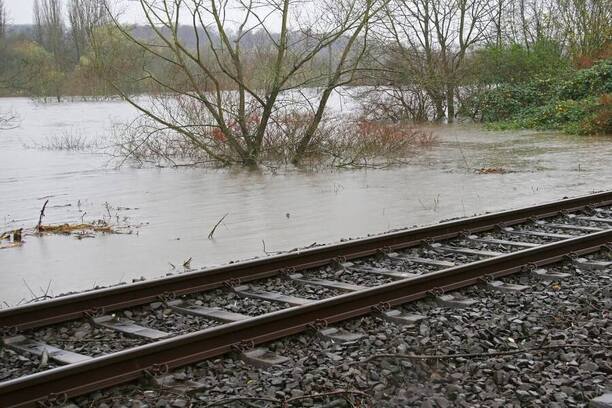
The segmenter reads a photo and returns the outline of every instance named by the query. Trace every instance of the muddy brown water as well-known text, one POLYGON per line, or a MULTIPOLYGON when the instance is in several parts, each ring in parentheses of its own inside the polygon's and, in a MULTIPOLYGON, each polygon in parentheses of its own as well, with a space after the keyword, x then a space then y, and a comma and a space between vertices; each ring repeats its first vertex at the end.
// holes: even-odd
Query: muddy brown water
POLYGON ((110 215, 124 225, 141 225, 130 235, 104 235, 81 239, 70 236, 26 236, 22 248, 0 249, 0 303, 13 305, 47 291, 52 294, 127 281, 141 277, 151 278, 183 270, 182 263, 191 257, 192 268, 225 263, 234 260, 264 255, 263 242, 267 251, 278 251, 375 233, 489 211, 508 209, 612 188, 612 137, 578 137, 536 132, 489 132, 472 125, 433 128, 439 139, 438 145, 414 153, 405 167, 376 170, 359 170, 306 172, 289 170, 273 174, 235 170, 136 168, 125 166, 117 170, 106 154, 86 152, 49 151, 34 147, 65 132, 92 140, 106 140, 113 124, 133 119, 135 111, 123 102, 76 102, 56 104, 36 104, 25 98, 0 98, 0 111, 12 110, 21 116, 20 128, 0 132, 0 231, 35 226, 44 200, 50 200, 45 223, 92 221, 110 215), (497 166, 512 172, 504 174, 477 174, 474 169, 497 166), (227 212, 227 217, 210 241, 207 237, 214 224, 227 212))

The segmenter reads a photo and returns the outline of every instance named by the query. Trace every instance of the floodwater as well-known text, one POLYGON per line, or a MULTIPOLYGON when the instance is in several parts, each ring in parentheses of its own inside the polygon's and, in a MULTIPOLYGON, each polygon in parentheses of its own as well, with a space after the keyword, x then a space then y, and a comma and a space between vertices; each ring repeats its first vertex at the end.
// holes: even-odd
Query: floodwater
POLYGON ((82 239, 69 236, 27 236, 21 248, 0 249, 0 303, 13 305, 44 293, 56 294, 145 277, 150 278, 183 271, 182 263, 191 258, 192 269, 264 255, 264 247, 269 252, 379 233, 392 229, 434 223, 444 219, 518 207, 612 188, 612 137, 573 137, 547 133, 525 132, 488 132, 471 125, 432 128, 439 137, 439 144, 419 151, 402 168, 310 172, 288 171, 275 174, 229 170, 114 167, 107 155, 81 152, 49 151, 34 147, 51 137, 67 133, 105 141, 113 125, 134 118, 136 112, 123 102, 84 102, 36 105, 28 99, 0 98, 0 111, 14 110, 22 118, 20 128, 0 132, 0 231, 36 225, 43 202, 50 199, 43 223, 88 222, 106 217, 130 226, 133 234, 105 235, 82 239), (477 174, 474 169, 496 166, 510 171, 505 174, 477 174), (223 215, 228 214, 211 239, 206 236, 223 215))

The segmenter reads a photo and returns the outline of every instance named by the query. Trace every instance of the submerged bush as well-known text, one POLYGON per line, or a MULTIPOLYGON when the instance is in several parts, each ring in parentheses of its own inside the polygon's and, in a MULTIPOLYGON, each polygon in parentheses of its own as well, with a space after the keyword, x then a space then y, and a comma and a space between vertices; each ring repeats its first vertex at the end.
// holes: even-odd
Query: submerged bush
MULTIPOLYGON (((433 133, 405 122, 396 123, 369 120, 362 117, 343 116, 329 116, 324 119, 304 155, 304 164, 311 166, 327 166, 343 168, 376 167, 383 167, 399 163, 418 148, 434 144, 437 140, 433 133)), ((225 164, 208 155, 201 149, 194 149, 193 143, 199 142, 189 140, 169 129, 161 129, 149 119, 143 117, 130 125, 117 128, 114 135, 115 153, 122 163, 128 159, 140 165, 148 164, 177 166, 192 165, 202 165, 221 166, 225 164)), ((277 116, 264 135, 261 156, 263 165, 274 167, 290 164, 292 155, 311 119, 307 113, 292 113, 277 116)), ((216 141, 215 154, 228 154, 227 141, 216 128, 209 128, 206 137, 216 141)))

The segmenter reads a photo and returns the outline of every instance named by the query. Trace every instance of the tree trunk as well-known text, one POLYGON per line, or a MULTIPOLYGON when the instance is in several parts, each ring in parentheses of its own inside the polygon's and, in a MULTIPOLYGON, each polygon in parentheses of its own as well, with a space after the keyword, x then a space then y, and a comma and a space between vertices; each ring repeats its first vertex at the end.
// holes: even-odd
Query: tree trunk
POLYGON ((445 112, 443 100, 442 98, 437 97, 433 100, 435 107, 435 111, 436 109, 434 121, 438 122, 442 120, 445 116, 445 112))
POLYGON ((294 155, 291 161, 293 165, 298 166, 307 150, 308 146, 320 124, 329 98, 332 93, 334 88, 327 88, 323 93, 317 110, 310 124, 299 142, 294 155))
POLYGON ((454 121, 455 114, 454 95, 454 88, 453 84, 447 84, 447 109, 448 113, 447 120, 448 123, 453 123, 454 121))

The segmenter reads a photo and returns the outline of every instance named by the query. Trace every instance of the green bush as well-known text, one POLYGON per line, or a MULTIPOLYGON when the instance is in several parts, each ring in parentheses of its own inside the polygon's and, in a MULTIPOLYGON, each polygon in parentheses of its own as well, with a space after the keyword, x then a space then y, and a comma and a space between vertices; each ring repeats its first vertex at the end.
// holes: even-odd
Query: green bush
POLYGON ((505 120, 526 109, 544 104, 552 98, 557 92, 558 85, 554 79, 538 79, 528 83, 519 85, 504 84, 481 95, 482 99, 480 105, 482 116, 482 120, 486 122, 505 120))
POLYGON ((521 113, 508 120, 489 123, 486 128, 498 130, 525 129, 548 130, 559 130, 571 134, 612 134, 612 115, 610 111, 609 96, 583 98, 579 101, 565 100, 528 108, 521 111, 521 113))
POLYGON ((600 62, 587 69, 576 71, 569 77, 561 77, 545 79, 536 79, 523 84, 504 84, 479 95, 482 122, 488 123, 487 128, 503 130, 524 128, 559 130, 574 134, 612 134, 611 92, 612 94, 612 59, 600 62))
POLYGON ((483 84, 493 85, 506 84, 518 84, 527 82, 536 77, 548 77, 557 76, 569 70, 568 61, 562 54, 560 44, 550 40, 538 40, 528 49, 520 44, 513 44, 501 46, 490 46, 478 51, 471 62, 469 70, 477 81, 483 84))
POLYGON ((608 59, 600 62, 594 65, 590 68, 577 71, 573 77, 560 83, 559 96, 562 99, 569 99, 576 100, 585 98, 591 96, 612 93, 612 60, 608 59))

